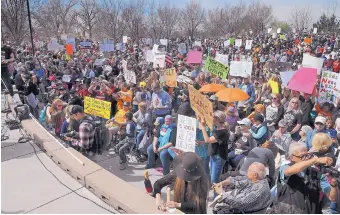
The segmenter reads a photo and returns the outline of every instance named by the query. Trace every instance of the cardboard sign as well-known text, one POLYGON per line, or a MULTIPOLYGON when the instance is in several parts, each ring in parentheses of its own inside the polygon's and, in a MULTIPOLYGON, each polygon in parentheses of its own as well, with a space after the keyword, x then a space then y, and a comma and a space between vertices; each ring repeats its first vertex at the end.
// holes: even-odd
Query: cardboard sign
POLYGON ((236 39, 235 44, 236 47, 238 47, 242 46, 242 39, 236 39))
POLYGON ((166 39, 160 39, 160 44, 166 46, 168 45, 168 40, 166 39))
POLYGON ((340 74, 335 73, 330 71, 325 71, 322 73, 319 90, 319 94, 318 101, 321 103, 326 102, 335 103, 336 99, 336 98, 340 98, 340 74))
POLYGON ((212 104, 207 97, 203 95, 191 85, 188 85, 189 94, 191 107, 195 111, 196 115, 202 118, 204 118, 206 123, 211 130, 213 127, 213 106, 212 104))
POLYGON ((289 82, 293 76, 296 72, 297 71, 289 71, 285 72, 280 72, 280 73, 282 84, 285 87, 287 87, 289 82))
POLYGON ((127 84, 128 82, 128 84, 131 83, 136 84, 136 76, 135 72, 129 70, 125 70, 124 73, 124 78, 127 84))
POLYGON ((178 45, 178 52, 183 55, 184 54, 187 52, 186 48, 186 44, 184 43, 182 43, 178 45))
POLYGON ((319 58, 311 56, 308 54, 304 53, 303 56, 302 66, 305 67, 313 68, 317 69, 318 73, 319 75, 321 71, 323 66, 324 60, 323 58, 319 58))
POLYGON ((93 98, 85 96, 84 99, 84 112, 88 114, 93 115, 107 119, 110 119, 111 109, 111 102, 109 102, 93 98))
POLYGON ((161 70, 160 72, 161 80, 165 81, 167 86, 172 87, 177 87, 177 81, 176 72, 175 68, 171 68, 169 69, 161 70))
POLYGON ((123 43, 127 43, 128 37, 127 36, 123 36, 123 43))
POLYGON ((196 119, 194 118, 182 115, 178 115, 177 129, 176 148, 180 149, 186 152, 195 152, 196 138, 196 119))
POLYGON ((245 76, 249 75, 251 76, 252 71, 252 67, 253 63, 252 62, 242 61, 231 61, 230 66, 230 70, 229 72, 230 76, 247 77, 245 76))
POLYGON ((221 63, 212 59, 213 58, 208 57, 205 63, 205 69, 206 69, 211 73, 221 78, 223 79, 221 80, 225 80, 227 76, 229 71, 229 67, 228 66, 221 63))
POLYGON ((281 34, 281 28, 278 28, 277 30, 277 34, 281 34))
POLYGON ((316 84, 317 74, 317 69, 313 68, 309 68, 301 67, 293 76, 289 82, 287 88, 293 90, 300 92, 306 93, 308 94, 312 94, 314 90, 316 84))
POLYGON ((229 65, 229 55, 224 55, 217 53, 216 54, 215 60, 227 66, 229 65))
POLYGON ((202 60, 202 55, 204 54, 200 51, 189 51, 187 58, 187 63, 190 63, 201 64, 202 60))
POLYGON ((251 50, 252 44, 252 40, 246 40, 246 44, 245 49, 247 50, 251 50))
POLYGON ((313 30, 313 34, 316 34, 317 32, 317 28, 314 28, 313 30))
POLYGON ((73 53, 73 49, 72 44, 66 44, 65 46, 66 52, 68 55, 72 55, 73 53))
POLYGON ((309 44, 313 43, 312 42, 312 38, 305 38, 304 41, 304 43, 309 44))

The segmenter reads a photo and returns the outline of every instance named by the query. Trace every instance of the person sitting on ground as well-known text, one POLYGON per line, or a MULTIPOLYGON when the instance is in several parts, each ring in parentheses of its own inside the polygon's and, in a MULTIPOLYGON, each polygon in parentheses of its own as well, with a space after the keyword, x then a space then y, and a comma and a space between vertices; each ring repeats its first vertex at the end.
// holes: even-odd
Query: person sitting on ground
POLYGON ((266 179, 266 168, 262 163, 254 162, 248 167, 246 176, 241 176, 231 177, 217 184, 213 185, 214 192, 219 194, 216 198, 212 206, 213 206, 214 213, 221 214, 244 213, 262 213, 266 210, 269 205, 270 200, 271 196, 270 189, 268 182, 266 179))
POLYGON ((261 114, 256 114, 254 118, 254 122, 252 127, 249 130, 250 133, 254 139, 256 143, 256 145, 262 145, 267 140, 269 135, 268 133, 268 129, 266 123, 265 121, 264 123, 264 116, 261 114))
POLYGON ((138 110, 137 112, 133 114, 133 120, 137 125, 137 131, 139 132, 137 136, 135 152, 136 150, 136 153, 139 146, 139 145, 143 138, 145 134, 146 130, 143 126, 144 123, 147 123, 148 126, 146 127, 151 128, 152 126, 152 117, 151 113, 147 110, 147 105, 145 102, 141 102, 138 106, 138 110))
POLYGON ((126 151, 130 147, 134 145, 136 141, 136 125, 133 121, 133 114, 130 112, 129 112, 125 114, 126 120, 126 136, 123 140, 119 142, 117 146, 119 154, 119 161, 120 167, 119 165, 120 170, 124 170, 125 169, 127 164, 126 151))
POLYGON ((299 134, 301 138, 300 139, 298 142, 302 142, 305 143, 306 139, 306 137, 307 133, 313 131, 313 130, 310 126, 306 125, 302 126, 300 131, 299 134))
POLYGON ((202 162, 200 157, 196 154, 192 152, 187 152, 175 157, 173 164, 175 170, 171 172, 155 182, 153 188, 153 196, 156 197, 157 205, 161 211, 166 211, 166 207, 171 208, 176 208, 184 213, 189 214, 207 214, 207 205, 208 188, 209 184, 207 175, 206 175, 202 166, 202 162), (161 191, 163 187, 168 186, 166 185, 174 186, 174 200, 169 202, 165 204, 161 201, 161 191))
POLYGON ((176 125, 172 122, 172 116, 168 115, 165 118, 165 123, 161 126, 160 127, 155 136, 152 144, 148 147, 147 151, 148 155, 148 161, 146 166, 145 169, 149 169, 154 167, 155 159, 155 154, 159 154, 163 169, 163 175, 169 174, 170 168, 171 156, 168 150, 171 147, 175 146, 176 142, 177 129, 176 125))
POLYGON ((307 133, 306 135, 306 139, 305 143, 308 150, 310 150, 312 146, 312 142, 315 134, 321 132, 326 133, 325 128, 326 122, 326 118, 322 116, 317 116, 319 117, 316 117, 314 125, 315 126, 314 130, 307 133))

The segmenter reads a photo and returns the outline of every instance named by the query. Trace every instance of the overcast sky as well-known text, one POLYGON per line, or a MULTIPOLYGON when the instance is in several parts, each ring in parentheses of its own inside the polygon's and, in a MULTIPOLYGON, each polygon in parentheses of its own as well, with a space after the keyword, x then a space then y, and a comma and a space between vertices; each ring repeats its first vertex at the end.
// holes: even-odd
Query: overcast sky
MULTIPOLYGON (((340 18, 340 0, 259 0, 261 2, 272 5, 274 15, 278 20, 290 22, 291 18, 291 11, 296 7, 305 7, 309 6, 312 13, 312 22, 314 23, 322 14, 325 10, 336 3, 338 3, 338 9, 337 13, 340 18)), ((227 4, 236 4, 240 1, 236 0, 198 0, 202 3, 203 7, 208 9, 227 4)), ((191 0, 171 0, 170 2, 179 6, 183 6, 191 0)), ((243 0, 243 2, 251 2, 254 0, 243 0)), ((160 0, 166 2, 169 0, 160 0)))

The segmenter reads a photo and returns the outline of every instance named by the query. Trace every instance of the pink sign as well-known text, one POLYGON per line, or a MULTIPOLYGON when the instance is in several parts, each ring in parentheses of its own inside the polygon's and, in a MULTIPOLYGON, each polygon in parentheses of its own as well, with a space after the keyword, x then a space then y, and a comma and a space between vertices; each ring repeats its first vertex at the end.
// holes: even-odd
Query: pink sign
POLYGON ((289 82, 287 88, 293 90, 305 93, 312 94, 316 84, 317 74, 317 69, 313 68, 309 68, 301 67, 293 76, 289 82))
POLYGON ((199 63, 199 65, 202 61, 202 52, 200 51, 190 51, 188 54, 187 59, 187 63, 199 63))

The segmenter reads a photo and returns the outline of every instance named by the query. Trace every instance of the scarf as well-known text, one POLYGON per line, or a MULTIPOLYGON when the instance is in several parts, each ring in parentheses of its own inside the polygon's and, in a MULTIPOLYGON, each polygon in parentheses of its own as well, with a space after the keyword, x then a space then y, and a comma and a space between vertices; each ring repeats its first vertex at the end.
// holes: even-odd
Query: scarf
POLYGON ((159 147, 163 147, 164 145, 168 144, 170 139, 170 135, 174 127, 174 124, 169 125, 163 124, 160 129, 160 137, 158 138, 159 144, 160 142, 159 147))

